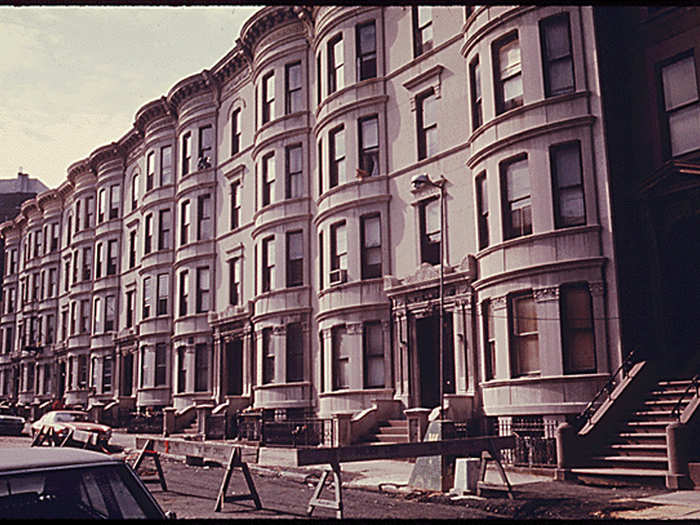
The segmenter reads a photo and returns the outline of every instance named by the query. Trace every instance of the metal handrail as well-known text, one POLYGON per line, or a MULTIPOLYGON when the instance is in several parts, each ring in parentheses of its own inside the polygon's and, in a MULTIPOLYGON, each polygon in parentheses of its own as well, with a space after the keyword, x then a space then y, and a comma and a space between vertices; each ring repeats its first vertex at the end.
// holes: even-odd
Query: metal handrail
POLYGON ((695 395, 700 397, 700 374, 696 374, 691 380, 691 383, 687 386, 685 390, 681 395, 671 412, 671 417, 677 419, 675 420, 680 421, 681 415, 681 407, 683 402, 685 398, 693 387, 695 387, 695 395))
POLYGON ((609 399, 612 392, 617 384, 617 376, 622 372, 621 379, 623 379, 628 375, 629 371, 634 363, 635 350, 629 352, 615 372, 610 376, 606 382, 582 411, 575 419, 575 426, 579 429, 589 422, 593 415, 597 410, 599 406, 609 399), (603 396, 608 396, 599 403, 598 402, 603 396))

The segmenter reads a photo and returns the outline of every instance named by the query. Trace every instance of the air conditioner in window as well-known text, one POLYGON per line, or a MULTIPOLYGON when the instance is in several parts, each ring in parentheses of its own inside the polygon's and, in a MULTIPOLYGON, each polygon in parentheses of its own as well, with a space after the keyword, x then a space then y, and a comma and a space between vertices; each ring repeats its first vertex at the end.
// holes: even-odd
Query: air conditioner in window
POLYGON ((347 281, 347 269, 338 269, 330 272, 330 280, 331 284, 338 284, 343 283, 347 281))

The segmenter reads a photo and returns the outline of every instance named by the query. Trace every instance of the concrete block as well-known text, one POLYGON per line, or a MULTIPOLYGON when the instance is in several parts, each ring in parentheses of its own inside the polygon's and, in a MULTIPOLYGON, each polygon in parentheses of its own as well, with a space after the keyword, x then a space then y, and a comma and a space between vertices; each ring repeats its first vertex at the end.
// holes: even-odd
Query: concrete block
POLYGON ((476 458, 456 458, 455 470, 454 491, 462 491, 475 492, 477 487, 477 483, 480 471, 480 459, 476 458))

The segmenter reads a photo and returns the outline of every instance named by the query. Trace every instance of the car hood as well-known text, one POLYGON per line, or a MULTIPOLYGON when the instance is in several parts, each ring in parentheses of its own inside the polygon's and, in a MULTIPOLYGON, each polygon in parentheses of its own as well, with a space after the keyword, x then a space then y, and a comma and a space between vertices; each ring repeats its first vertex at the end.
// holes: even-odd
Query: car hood
POLYGON ((89 422, 67 422, 59 424, 68 428, 73 428, 73 429, 91 432, 98 432, 105 433, 111 431, 110 427, 105 425, 89 422))

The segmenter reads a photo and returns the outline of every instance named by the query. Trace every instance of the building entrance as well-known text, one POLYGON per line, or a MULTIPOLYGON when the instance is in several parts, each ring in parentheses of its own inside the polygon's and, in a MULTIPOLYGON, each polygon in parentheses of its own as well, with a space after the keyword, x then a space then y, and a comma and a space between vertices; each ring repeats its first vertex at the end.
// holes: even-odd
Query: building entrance
POLYGON ((226 380, 227 382, 225 391, 227 395, 242 395, 243 391, 243 379, 242 375, 243 365, 243 342, 241 338, 231 340, 226 343, 225 360, 226 380))
MULTIPOLYGON (((439 356, 439 314, 435 313, 427 317, 415 319, 416 346, 419 384, 417 386, 419 402, 419 406, 427 408, 433 408, 440 405, 440 381, 439 356)), ((444 393, 455 393, 454 368, 454 356, 452 340, 453 329, 452 324, 452 315, 444 315, 445 324, 444 330, 443 379, 444 393)))
POLYGON ((60 361, 59 365, 58 382, 58 389, 57 394, 59 399, 62 399, 65 392, 66 380, 66 366, 65 361, 60 361))
POLYGON ((130 352, 122 357, 122 384, 120 390, 120 394, 123 396, 132 396, 133 372, 133 353, 130 352))
POLYGON ((661 322, 665 326, 666 352, 662 362, 671 365, 669 372, 688 377, 700 372, 700 320, 698 316, 700 309, 700 273, 697 268, 700 257, 700 214, 675 223, 664 239, 661 245, 662 273, 664 295, 663 300, 663 318, 661 322))

